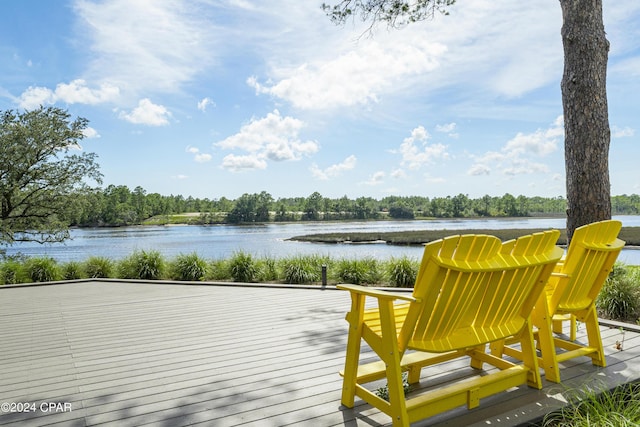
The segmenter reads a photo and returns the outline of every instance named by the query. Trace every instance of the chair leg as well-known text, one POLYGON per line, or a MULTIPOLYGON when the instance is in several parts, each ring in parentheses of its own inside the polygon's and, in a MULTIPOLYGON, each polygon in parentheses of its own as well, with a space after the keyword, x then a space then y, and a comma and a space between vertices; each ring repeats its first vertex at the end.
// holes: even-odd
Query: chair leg
POLYGON ((545 300, 541 299, 533 312, 533 323, 538 327, 537 337, 537 341, 542 357, 542 365, 545 373, 545 377, 548 381, 560 383, 560 373, 556 355, 556 350, 553 333, 553 324, 552 317, 549 313, 548 306, 545 300))
POLYGON ((584 319, 586 328, 589 348, 590 347, 598 350, 590 355, 593 365, 604 367, 606 367, 606 361, 597 315, 596 309, 593 304, 588 310, 584 319))
POLYGON ((362 336, 363 324, 364 297, 352 293, 352 303, 351 312, 346 316, 349 323, 349 328, 344 370, 341 403, 348 408, 353 408, 355 403, 355 395, 357 379, 357 375, 362 336))
POLYGON ((394 316, 393 301, 379 301, 380 316, 382 337, 382 354, 378 355, 386 363, 386 376, 389 395, 390 413, 394 427, 409 427, 409 422, 407 418, 406 402, 404 394, 404 390, 402 376, 401 361, 402 355, 397 343, 397 335, 394 316))

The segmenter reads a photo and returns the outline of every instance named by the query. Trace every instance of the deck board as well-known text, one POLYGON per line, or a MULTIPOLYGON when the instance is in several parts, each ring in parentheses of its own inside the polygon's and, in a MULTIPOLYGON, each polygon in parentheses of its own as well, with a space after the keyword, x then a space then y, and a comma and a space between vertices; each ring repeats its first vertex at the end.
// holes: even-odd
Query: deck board
MULTIPOLYGON (((320 288, 226 284, 195 285, 97 280, 36 286, 0 286, 0 342, 3 348, 0 363, 0 402, 70 402, 72 412, 0 413, 0 426, 11 425, 134 426, 148 425, 259 426, 309 425, 316 426, 368 426, 389 425, 390 418, 358 400, 354 410, 340 407, 341 378, 337 375, 344 361, 347 325, 343 318, 350 302, 348 292, 320 288)), ((615 341, 622 338, 619 328, 601 327, 609 367, 595 368, 587 357, 568 361, 562 370, 563 386, 545 382, 543 391, 522 387, 482 400, 480 407, 470 411, 462 407, 431 418, 415 425, 522 425, 564 404, 566 390, 600 382, 605 388, 640 379, 640 333, 626 331, 623 352, 614 348, 615 341)), ((422 374, 433 386, 453 377, 464 377, 469 367, 452 363, 422 374)))

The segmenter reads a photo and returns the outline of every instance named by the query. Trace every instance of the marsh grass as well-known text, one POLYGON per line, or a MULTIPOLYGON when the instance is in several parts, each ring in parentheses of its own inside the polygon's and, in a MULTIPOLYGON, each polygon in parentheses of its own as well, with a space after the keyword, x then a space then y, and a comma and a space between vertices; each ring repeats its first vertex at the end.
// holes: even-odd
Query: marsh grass
POLYGON ((336 273, 339 280, 345 283, 358 284, 376 284, 382 282, 382 277, 380 271, 379 261, 373 258, 368 257, 361 259, 342 259, 338 261, 335 267, 337 271, 336 273))
POLYGON ((617 387, 612 390, 601 391, 593 388, 587 388, 575 391, 569 398, 569 405, 561 410, 547 414, 543 420, 542 427, 628 427, 640 425, 640 383, 631 383, 617 387))
POLYGON ((115 267, 115 263, 111 259, 104 257, 100 257, 94 256, 87 259, 83 266, 86 278, 108 278, 112 277, 115 267))
POLYGON ((400 258, 394 258, 386 263, 386 271, 390 281, 390 286, 405 288, 410 288, 414 286, 420 264, 419 261, 405 256, 400 258))
POLYGON ((83 268, 81 262, 71 261, 65 263, 61 265, 61 272, 63 280, 74 280, 83 278, 83 268))
POLYGON ((257 267, 254 259, 252 255, 243 251, 238 251, 234 253, 229 261, 229 270, 232 280, 236 282, 254 282, 257 274, 257 267))
POLYGON ((164 277, 165 265, 165 261, 159 251, 151 250, 152 251, 138 250, 131 255, 120 262, 119 269, 119 274, 121 278, 129 279, 152 280, 162 279, 164 277))
POLYGON ((59 280, 61 277, 59 267, 54 259, 46 257, 37 257, 28 259, 25 264, 25 270, 30 282, 47 282, 59 280))
POLYGON ((606 318, 629 321, 636 321, 640 315, 640 276, 638 269, 631 269, 621 263, 616 263, 614 267, 597 298, 596 304, 600 315, 606 318))
POLYGON ((308 284, 321 281, 321 277, 322 265, 327 265, 328 261, 328 257, 322 257, 315 255, 301 255, 281 260, 281 267, 283 282, 291 284, 308 284))
POLYGON ((184 281, 203 281, 207 273, 208 265, 206 260, 202 259, 196 252, 188 254, 179 254, 174 261, 170 263, 171 278, 175 280, 184 281))
POLYGON ((7 260, 7 261, 3 263, 0 269, 0 279, 2 284, 17 284, 27 282, 28 278, 25 273, 22 261, 14 260, 7 260))

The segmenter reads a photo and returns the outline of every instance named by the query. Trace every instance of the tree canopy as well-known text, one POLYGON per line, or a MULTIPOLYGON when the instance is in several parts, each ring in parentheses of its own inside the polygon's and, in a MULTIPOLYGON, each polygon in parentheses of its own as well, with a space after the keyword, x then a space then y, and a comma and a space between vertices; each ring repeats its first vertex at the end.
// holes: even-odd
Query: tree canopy
POLYGON ((72 119, 66 111, 55 107, 42 107, 36 110, 19 113, 11 110, 0 112, 0 243, 9 244, 17 241, 58 242, 68 239, 68 223, 64 220, 73 197, 89 188, 87 181, 92 180, 100 185, 102 179, 95 153, 82 152, 79 143, 84 137, 84 132, 89 122, 83 118, 72 119))

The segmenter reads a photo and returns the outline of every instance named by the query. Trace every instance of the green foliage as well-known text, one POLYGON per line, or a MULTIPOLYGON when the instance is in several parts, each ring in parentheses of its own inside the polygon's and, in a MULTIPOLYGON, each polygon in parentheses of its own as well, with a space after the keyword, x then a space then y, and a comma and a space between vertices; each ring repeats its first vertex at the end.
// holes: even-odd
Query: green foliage
POLYGON ((419 262, 406 256, 398 259, 391 259, 387 264, 387 274, 389 278, 391 286, 405 288, 410 288, 414 286, 419 268, 419 262))
MULTIPOLYGON (((389 395, 388 384, 378 388, 374 391, 377 396, 384 400, 389 401, 389 395)), ((402 376, 403 390, 405 395, 410 392, 412 388, 408 381, 408 372, 403 372, 402 376)))
POLYGON ((228 260, 222 259, 215 259, 217 260, 212 260, 208 263, 208 267, 206 277, 205 275, 205 280, 214 281, 222 281, 231 280, 231 275, 229 269, 228 260))
POLYGON ((0 283, 5 284, 16 284, 23 283, 28 281, 23 267, 23 263, 18 260, 10 259, 4 262, 0 268, 0 283))
POLYGON ((119 271, 119 277, 127 279, 154 280, 161 279, 163 276, 165 268, 165 262, 163 257, 159 251, 151 250, 153 251, 138 250, 131 255, 120 262, 119 271))
POLYGON ((256 267, 257 271, 256 280, 262 282, 270 282, 277 281, 279 277, 278 264, 277 260, 271 257, 259 258, 261 259, 256 260, 256 267))
POLYGON ((187 281, 203 281, 207 273, 207 262, 195 253, 190 254, 180 254, 171 265, 171 277, 176 280, 187 281))
POLYGON ((362 259, 341 259, 337 264, 337 275, 340 280, 345 283, 358 284, 375 284, 380 282, 381 277, 377 260, 372 258, 366 258, 362 259))
POLYGON ((113 276, 114 271, 115 267, 115 263, 109 258, 93 256, 87 259, 84 264, 84 270, 86 277, 91 278, 109 278, 113 276))
POLYGON ((229 271, 233 280, 237 282, 252 282, 255 280, 257 272, 257 267, 252 255, 243 251, 239 251, 234 253, 229 261, 229 271))
POLYGON ((47 282, 59 280, 62 277, 58 265, 54 259, 46 257, 39 258, 32 258, 28 259, 25 265, 26 274, 31 282, 47 282))
POLYGON ((606 427, 628 427, 640 425, 640 384, 630 383, 618 387, 612 390, 599 391, 592 388, 588 388, 577 391, 569 399, 570 404, 561 410, 547 414, 544 419, 542 425, 546 427, 589 427, 593 426, 606 427))
POLYGON ((74 280, 83 278, 83 267, 81 263, 74 261, 64 263, 61 267, 62 280, 74 280))
POLYGON ((633 320, 638 319, 640 307, 640 275, 637 269, 633 270, 628 269, 624 264, 616 263, 609 277, 600 292, 596 301, 596 305, 601 315, 607 318, 619 320, 633 320))
POLYGON ((17 240, 43 242, 59 242, 68 238, 69 215, 72 211, 75 196, 87 191, 86 179, 102 182, 95 153, 79 152, 75 149, 83 138, 89 121, 81 117, 71 122, 69 113, 57 107, 41 107, 35 110, 19 113, 8 110, 0 113, 0 198, 3 202, 0 214, 0 242, 12 243, 17 240))
POLYGON ((292 284, 301 284, 317 282, 321 280, 321 266, 327 262, 323 257, 310 255, 312 256, 298 256, 282 260, 282 278, 285 283, 292 284))

